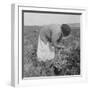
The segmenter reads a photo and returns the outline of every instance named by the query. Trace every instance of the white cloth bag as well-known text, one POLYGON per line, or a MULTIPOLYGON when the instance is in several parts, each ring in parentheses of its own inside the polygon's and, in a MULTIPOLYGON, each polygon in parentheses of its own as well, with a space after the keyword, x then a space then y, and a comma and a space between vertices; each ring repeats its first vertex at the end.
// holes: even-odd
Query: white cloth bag
POLYGON ((40 39, 40 35, 38 41, 37 56, 39 61, 44 61, 53 59, 55 55, 55 52, 50 50, 49 45, 49 43, 46 44, 40 39))

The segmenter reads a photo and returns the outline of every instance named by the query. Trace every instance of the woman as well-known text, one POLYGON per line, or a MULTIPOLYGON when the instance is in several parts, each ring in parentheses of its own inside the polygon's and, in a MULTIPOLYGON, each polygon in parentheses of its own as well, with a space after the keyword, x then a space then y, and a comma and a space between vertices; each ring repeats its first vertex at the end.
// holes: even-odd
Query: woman
POLYGON ((38 41, 37 56, 39 61, 41 61, 52 60, 55 56, 55 48, 60 48, 61 46, 59 44, 62 38, 68 36, 69 35, 71 30, 69 26, 66 24, 62 24, 61 26, 59 25, 51 25, 43 26, 41 30, 40 29, 40 34, 38 40, 38 41))

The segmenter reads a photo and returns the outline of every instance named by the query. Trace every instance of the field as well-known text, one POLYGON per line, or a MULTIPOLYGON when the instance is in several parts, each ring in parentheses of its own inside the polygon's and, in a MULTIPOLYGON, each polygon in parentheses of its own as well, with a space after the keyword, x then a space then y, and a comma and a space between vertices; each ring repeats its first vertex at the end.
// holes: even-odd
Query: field
POLYGON ((72 29, 70 37, 69 37, 65 39, 61 39, 63 40, 59 43, 61 44, 66 47, 61 49, 56 50, 56 55, 54 59, 52 60, 47 60, 46 62, 40 61, 38 61, 36 53, 37 51, 38 39, 39 33, 41 26, 24 26, 24 46, 23 51, 24 49, 23 57, 24 55, 23 62, 23 77, 31 77, 48 76, 56 76, 73 75, 80 75, 80 27, 78 27, 77 29, 76 24, 71 24, 71 26, 75 26, 72 29))

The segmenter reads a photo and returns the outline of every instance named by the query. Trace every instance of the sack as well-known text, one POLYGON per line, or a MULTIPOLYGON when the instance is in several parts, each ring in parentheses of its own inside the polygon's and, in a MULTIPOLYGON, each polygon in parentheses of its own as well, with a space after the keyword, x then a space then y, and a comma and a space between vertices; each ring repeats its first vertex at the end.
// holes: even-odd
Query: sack
POLYGON ((53 59, 55 55, 55 52, 50 50, 49 45, 49 43, 46 44, 40 39, 40 35, 38 41, 37 56, 39 61, 44 61, 53 59))

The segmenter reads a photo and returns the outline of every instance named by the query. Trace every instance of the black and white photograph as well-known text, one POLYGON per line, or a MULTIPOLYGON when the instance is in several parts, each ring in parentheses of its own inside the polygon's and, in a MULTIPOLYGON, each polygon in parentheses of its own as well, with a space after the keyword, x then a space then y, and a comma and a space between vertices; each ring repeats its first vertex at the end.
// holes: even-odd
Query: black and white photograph
POLYGON ((80 18, 81 14, 79 13, 57 12, 39 11, 22 10, 22 78, 36 77, 40 77, 63 76, 80 75, 81 73, 81 69, 80 48, 80 18))

